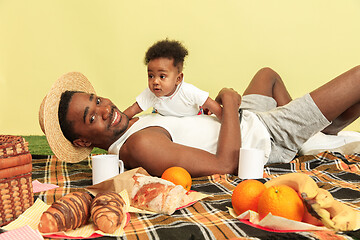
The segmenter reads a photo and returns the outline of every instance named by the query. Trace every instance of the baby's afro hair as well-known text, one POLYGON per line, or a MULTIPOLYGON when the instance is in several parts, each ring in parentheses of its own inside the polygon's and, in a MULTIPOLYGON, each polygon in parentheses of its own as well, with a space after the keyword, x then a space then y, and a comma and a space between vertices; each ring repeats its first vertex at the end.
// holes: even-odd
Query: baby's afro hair
POLYGON ((149 62, 154 59, 160 58, 164 58, 173 59, 175 63, 173 63, 175 67, 178 67, 180 73, 182 69, 185 57, 188 55, 188 50, 183 46, 181 42, 175 40, 171 40, 165 39, 166 40, 161 40, 153 44, 148 50, 145 55, 145 63, 147 66, 149 62))

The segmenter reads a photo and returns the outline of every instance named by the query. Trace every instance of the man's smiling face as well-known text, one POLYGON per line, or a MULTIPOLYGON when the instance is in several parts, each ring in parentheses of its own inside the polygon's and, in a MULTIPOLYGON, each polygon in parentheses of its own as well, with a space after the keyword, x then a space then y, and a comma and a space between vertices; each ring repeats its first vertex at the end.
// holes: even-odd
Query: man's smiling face
POLYGON ((107 148, 125 132, 129 123, 128 117, 124 114, 108 99, 99 97, 93 94, 81 93, 75 93, 70 102, 67 117, 67 121, 71 122, 74 132, 78 135, 80 139, 85 141, 96 147, 107 148))

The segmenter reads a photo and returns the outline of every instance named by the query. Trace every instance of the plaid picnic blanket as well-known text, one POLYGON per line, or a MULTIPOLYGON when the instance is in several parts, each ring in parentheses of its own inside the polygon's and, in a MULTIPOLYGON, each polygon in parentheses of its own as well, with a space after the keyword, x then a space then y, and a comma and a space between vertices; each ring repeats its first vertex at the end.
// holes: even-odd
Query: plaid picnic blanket
MULTIPOLYGON (((231 195, 234 188, 242 180, 237 177, 229 174, 223 175, 217 174, 205 177, 194 178, 192 189, 212 196, 198 202, 191 206, 178 210, 170 216, 159 214, 131 214, 131 220, 124 230, 124 236, 118 239, 234 239, 360 239, 360 231, 336 233, 330 230, 324 231, 284 232, 266 231, 244 223, 230 215, 227 207, 231 207, 231 195)), ((338 153, 325 152, 314 156, 304 156, 296 158, 291 162, 286 164, 275 164, 265 167, 266 178, 262 179, 263 182, 279 175, 294 172, 302 172, 308 174, 317 182, 319 186, 330 191, 335 198, 360 210, 360 154, 348 155, 342 155, 338 153)), ((91 157, 78 163, 67 163, 59 161, 53 156, 39 156, 33 155, 33 180, 37 179, 43 183, 57 184, 59 188, 35 194, 35 198, 39 198, 49 204, 67 193, 75 191, 84 191, 84 187, 92 185, 91 162, 91 157)), ((112 239, 107 236, 98 239, 112 239)))

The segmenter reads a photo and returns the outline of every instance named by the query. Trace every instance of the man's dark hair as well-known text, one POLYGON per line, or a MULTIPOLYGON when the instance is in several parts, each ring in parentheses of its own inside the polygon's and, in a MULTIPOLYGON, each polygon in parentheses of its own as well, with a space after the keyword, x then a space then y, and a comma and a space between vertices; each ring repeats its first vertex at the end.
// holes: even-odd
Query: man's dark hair
POLYGON ((66 117, 68 112, 69 106, 69 104, 74 94, 80 92, 78 91, 66 91, 62 93, 61 98, 59 103, 58 114, 59 121, 60 127, 63 133, 67 140, 68 140, 72 143, 74 140, 78 139, 78 137, 74 132, 73 126, 72 122, 68 121, 67 121, 66 117))
POLYGON ((188 50, 183 46, 181 42, 174 40, 170 40, 166 39, 157 42, 151 46, 148 50, 145 55, 145 64, 147 65, 151 60, 159 58, 165 58, 172 59, 174 60, 173 65, 178 68, 179 72, 183 71, 182 70, 185 57, 188 55, 188 50))

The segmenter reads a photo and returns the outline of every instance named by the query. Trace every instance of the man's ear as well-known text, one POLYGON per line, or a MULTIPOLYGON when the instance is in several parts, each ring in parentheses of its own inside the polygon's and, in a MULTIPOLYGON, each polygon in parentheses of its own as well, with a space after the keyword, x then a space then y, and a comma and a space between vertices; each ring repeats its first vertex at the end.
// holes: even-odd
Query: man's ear
POLYGON ((180 84, 183 79, 183 73, 181 72, 178 76, 176 80, 176 85, 180 84))
POLYGON ((92 143, 85 140, 79 139, 77 139, 73 141, 73 145, 75 145, 77 147, 90 147, 92 143))

